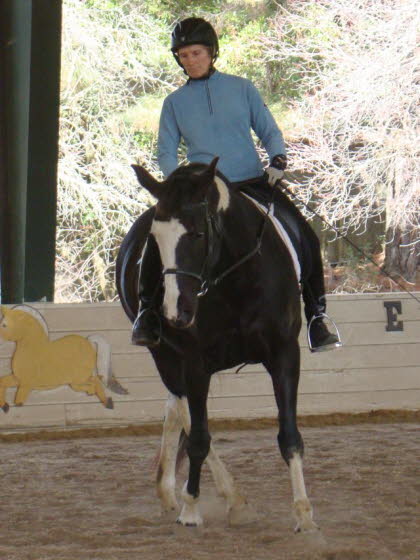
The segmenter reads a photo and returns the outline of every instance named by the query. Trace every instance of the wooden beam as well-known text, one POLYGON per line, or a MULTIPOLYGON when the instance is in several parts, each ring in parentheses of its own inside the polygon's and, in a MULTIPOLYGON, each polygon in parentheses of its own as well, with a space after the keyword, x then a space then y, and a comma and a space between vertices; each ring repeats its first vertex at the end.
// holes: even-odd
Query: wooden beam
POLYGON ((2 303, 18 303, 24 301, 53 300, 54 289, 56 208, 56 179, 58 148, 59 89, 61 34, 61 0, 38 0, 32 3, 25 0, 3 0, 0 4, 0 44, 1 48, 0 69, 1 90, 0 143, 1 172, 0 183, 0 239, 1 243, 0 260, 1 290, 0 295, 2 303))
POLYGON ((2 94, 2 131, 1 136, 3 161, 1 195, 2 209, 1 213, 2 225, 1 282, 2 287, 1 296, 2 302, 19 302, 23 300, 24 294, 25 230, 26 191, 28 152, 27 134, 29 113, 30 61, 29 57, 31 37, 31 3, 20 0, 4 0, 0 5, 1 36, 2 94))
POLYGON ((25 301, 53 301, 54 295, 56 217, 59 104, 62 0, 38 0, 32 3, 32 26, 28 144, 28 158, 26 224, 25 283, 24 293, 25 301))

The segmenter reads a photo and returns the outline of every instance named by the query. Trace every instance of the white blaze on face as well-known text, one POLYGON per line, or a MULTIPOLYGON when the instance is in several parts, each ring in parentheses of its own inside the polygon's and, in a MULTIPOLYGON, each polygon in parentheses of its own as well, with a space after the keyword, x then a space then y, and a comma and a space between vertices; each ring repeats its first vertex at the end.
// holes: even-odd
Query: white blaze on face
MULTIPOLYGON (((155 238, 159 248, 162 263, 164 269, 176 268, 175 251, 181 236, 187 232, 185 228, 176 218, 169 221, 160 221, 154 220, 152 224, 151 231, 155 238)), ((175 273, 164 276, 165 291, 163 305, 163 313, 168 320, 175 320, 177 317, 177 305, 179 294, 180 296, 175 273)))

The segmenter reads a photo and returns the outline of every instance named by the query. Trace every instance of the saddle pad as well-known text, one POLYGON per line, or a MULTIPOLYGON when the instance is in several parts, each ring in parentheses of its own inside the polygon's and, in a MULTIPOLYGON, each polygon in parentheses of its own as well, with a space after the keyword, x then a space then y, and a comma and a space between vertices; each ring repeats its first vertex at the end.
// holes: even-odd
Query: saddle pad
MULTIPOLYGON (((295 271, 298 284, 301 280, 301 268, 298 257, 297 253, 290 238, 285 229, 280 222, 274 215, 274 204, 269 213, 269 217, 274 226, 275 229, 279 236, 286 246, 291 256, 295 271)), ((267 209, 264 205, 260 203, 250 196, 243 192, 241 193, 248 198, 259 210, 263 214, 267 214, 267 209)))

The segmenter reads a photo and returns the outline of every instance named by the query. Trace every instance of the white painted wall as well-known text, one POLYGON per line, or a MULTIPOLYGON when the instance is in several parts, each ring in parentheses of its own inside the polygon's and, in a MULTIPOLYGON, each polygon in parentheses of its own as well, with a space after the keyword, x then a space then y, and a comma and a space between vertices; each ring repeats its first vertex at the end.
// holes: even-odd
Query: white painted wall
MULTIPOLYGON (((420 305, 405 293, 330 296, 328 310, 340 329, 344 347, 333 352, 312 354, 308 351, 305 331, 301 334, 302 357, 302 370, 298 406, 299 415, 341 412, 363 412, 382 409, 420 409, 420 305), (384 301, 401 301, 402 312, 398 319, 403 321, 404 331, 386 332, 387 318, 384 301)), ((46 391, 33 391, 24 406, 16 408, 13 404, 15 389, 9 389, 6 396, 11 408, 7 414, 0 410, 0 431, 6 432, 16 429, 29 429, 124 425, 156 422, 162 419, 167 394, 148 351, 130 345, 130 325, 118 304, 32 304, 42 313, 48 324, 51 340, 72 333, 84 335, 99 333, 111 343, 113 374, 129 392, 126 396, 108 392, 114 401, 114 410, 106 410, 95 397, 75 392, 67 387, 46 391)), ((238 375, 231 371, 215 374, 212 380, 209 402, 210 418, 232 418, 273 417, 277 415, 269 376, 261 366, 246 366, 238 375)), ((0 341, 0 376, 10 373, 14 344, 0 341)))

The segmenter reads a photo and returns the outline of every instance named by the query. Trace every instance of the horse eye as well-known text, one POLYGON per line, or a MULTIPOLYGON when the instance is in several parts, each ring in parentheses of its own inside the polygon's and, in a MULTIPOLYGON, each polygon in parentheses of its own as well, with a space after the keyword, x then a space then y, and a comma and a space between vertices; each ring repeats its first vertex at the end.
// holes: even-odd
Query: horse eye
POLYGON ((204 237, 204 233, 202 232, 191 231, 187 232, 187 234, 188 237, 196 239, 204 237))

